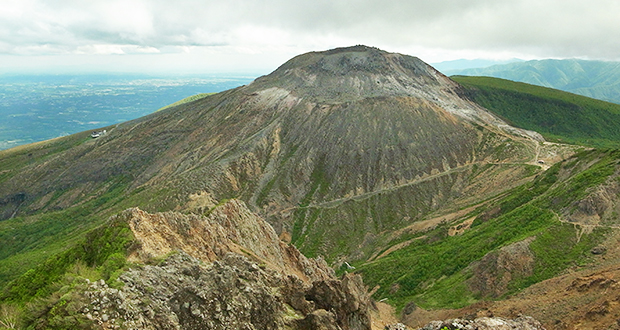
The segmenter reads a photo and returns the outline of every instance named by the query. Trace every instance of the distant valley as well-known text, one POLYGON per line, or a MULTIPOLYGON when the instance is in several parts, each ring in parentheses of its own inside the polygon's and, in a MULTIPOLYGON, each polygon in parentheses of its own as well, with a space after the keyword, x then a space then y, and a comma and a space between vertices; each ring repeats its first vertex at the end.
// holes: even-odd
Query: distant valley
POLYGON ((177 101, 196 94, 218 92, 249 83, 253 78, 234 76, 159 77, 118 74, 116 75, 60 75, 0 76, 0 150, 98 128, 123 122, 146 115, 177 101))

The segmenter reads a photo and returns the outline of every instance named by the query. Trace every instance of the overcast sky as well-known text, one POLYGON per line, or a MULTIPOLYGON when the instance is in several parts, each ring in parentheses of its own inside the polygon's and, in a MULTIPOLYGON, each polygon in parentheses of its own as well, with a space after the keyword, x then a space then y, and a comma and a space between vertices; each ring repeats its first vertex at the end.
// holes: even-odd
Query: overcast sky
POLYGON ((429 63, 464 58, 508 59, 573 58, 620 60, 620 0, 323 0, 218 0, 0 0, 0 72, 39 72, 116 71, 190 73, 268 73, 293 56, 309 51, 361 44, 378 47, 385 50, 417 56, 429 63))

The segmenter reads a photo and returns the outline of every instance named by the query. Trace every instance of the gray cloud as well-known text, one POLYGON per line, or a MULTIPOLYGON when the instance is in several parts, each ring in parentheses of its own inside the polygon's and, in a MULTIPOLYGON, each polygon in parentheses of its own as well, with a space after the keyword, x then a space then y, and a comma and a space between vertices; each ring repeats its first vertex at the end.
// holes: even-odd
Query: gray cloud
POLYGON ((0 52, 6 54, 27 55, 147 52, 192 52, 199 48, 208 53, 212 49, 224 49, 230 53, 285 53, 363 43, 403 52, 420 51, 430 54, 434 51, 459 54, 514 54, 530 57, 578 57, 608 59, 620 59, 620 43, 616 35, 620 28, 620 2, 613 0, 431 0, 316 0, 312 1, 290 0, 231 0, 225 1, 175 0, 110 0, 102 1, 58 0, 5 0, 0 5, 0 52))

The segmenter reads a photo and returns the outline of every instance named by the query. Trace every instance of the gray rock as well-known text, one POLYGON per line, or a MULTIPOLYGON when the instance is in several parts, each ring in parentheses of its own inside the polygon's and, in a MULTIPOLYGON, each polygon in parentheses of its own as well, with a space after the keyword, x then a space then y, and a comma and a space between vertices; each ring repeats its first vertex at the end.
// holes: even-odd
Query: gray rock
POLYGON ((591 253, 594 255, 599 255, 603 254, 608 250, 604 247, 598 246, 597 247, 593 247, 591 250, 591 253))
POLYGON ((307 283, 292 275, 286 275, 265 267, 258 267, 256 263, 243 256, 232 253, 226 254, 221 260, 206 264, 180 251, 156 266, 147 265, 142 268, 129 271, 119 277, 125 285, 119 290, 106 289, 100 286, 96 289, 89 289, 87 295, 108 301, 104 309, 99 303, 93 305, 92 309, 100 309, 101 317, 93 317, 94 322, 109 322, 113 316, 116 324, 128 329, 259 329, 272 330, 281 329, 370 330, 370 319, 368 310, 370 302, 366 289, 358 275, 347 274, 341 281, 335 278, 307 283))
POLYGON ((522 316, 513 320, 496 317, 490 318, 488 317, 484 317, 473 320, 458 319, 454 319, 442 321, 434 321, 417 330, 441 330, 445 329, 456 330, 545 330, 543 326, 536 320, 527 316, 522 316))

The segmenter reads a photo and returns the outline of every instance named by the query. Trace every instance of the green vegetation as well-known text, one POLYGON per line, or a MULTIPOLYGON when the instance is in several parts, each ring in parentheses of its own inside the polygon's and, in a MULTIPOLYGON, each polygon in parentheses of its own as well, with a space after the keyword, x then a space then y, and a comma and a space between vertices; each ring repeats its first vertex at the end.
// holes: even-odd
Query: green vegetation
MULTIPOLYGON (((308 227, 312 228, 314 222, 318 216, 318 210, 314 209, 306 209, 309 205, 310 201, 317 197, 316 195, 321 197, 325 195, 329 188, 329 182, 325 170, 325 157, 323 156, 317 160, 317 164, 314 169, 311 175, 311 187, 308 192, 300 202, 300 208, 295 211, 295 218, 300 220, 295 221, 292 236, 292 242, 298 246, 300 246, 304 244, 306 236, 303 232, 308 227)), ((316 255, 318 245, 315 241, 312 248, 308 249, 308 255, 316 255)))
POLYGON ((69 329, 87 328, 90 323, 79 311, 89 303, 81 292, 85 291, 91 282, 103 279, 112 286, 119 285, 116 280, 125 268, 127 255, 135 247, 135 239, 127 223, 119 218, 113 218, 109 222, 87 233, 60 253, 55 254, 9 283, 0 293, 0 313, 0 326, 11 322, 15 327, 38 328, 69 329))
MULTIPOLYGON (((507 164, 488 164, 480 166, 476 165, 462 167, 456 171, 411 184, 351 198, 344 198, 334 202, 307 204, 311 196, 320 200, 323 187, 327 186, 328 180, 318 175, 304 201, 293 213, 294 224, 292 242, 307 256, 323 256, 328 262, 333 262, 343 255, 354 256, 348 263, 356 264, 381 250, 385 251, 389 246, 416 238, 423 234, 406 232, 398 237, 392 237, 393 232, 420 220, 434 212, 447 207, 454 201, 459 199, 459 186, 466 180, 474 186, 479 182, 486 184, 490 178, 510 171, 516 180, 527 180, 540 170, 539 166, 507 164), (323 223, 319 227, 315 223, 323 223)), ((479 196, 478 202, 495 196, 502 190, 498 190, 487 196, 479 196)), ((467 207, 479 203, 469 200, 467 207)))
POLYGON ((439 228, 442 238, 433 242, 429 239, 415 241, 406 248, 394 252, 386 257, 365 265, 359 268, 368 286, 380 285, 382 287, 376 292, 377 297, 387 297, 401 309, 412 297, 425 294, 415 303, 423 307, 461 307, 474 302, 472 294, 467 292, 464 282, 464 274, 459 273, 472 262, 481 258, 489 252, 508 244, 516 242, 537 234, 554 223, 554 213, 527 204, 523 207, 480 225, 466 232, 462 235, 449 237, 445 229, 439 228), (391 291, 395 284, 400 288, 396 292, 391 291))
POLYGON ((620 105, 593 99, 553 89, 489 77, 474 77, 454 76, 453 79, 465 87, 470 98, 515 126, 539 132, 547 139, 554 141, 597 147, 620 147, 620 105))
MULTIPOLYGON (((3 248, 0 252, 0 287, 36 265, 43 264, 45 260, 65 251, 85 236, 87 232, 100 225, 111 215, 124 209, 124 205, 115 205, 126 201, 122 198, 127 185, 124 179, 120 179, 115 182, 111 182, 106 192, 102 195, 85 203, 63 210, 10 219, 0 222, 0 239, 3 243, 3 248)), ((63 192, 56 194, 60 196, 63 192)))
POLYGON ((501 65, 496 65, 484 68, 457 70, 450 72, 450 74, 473 76, 486 76, 512 80, 542 86, 549 87, 585 96, 616 103, 620 103, 620 62, 613 62, 567 59, 563 60, 536 60, 524 62, 518 62, 501 65))
POLYGON ((198 100, 207 97, 207 96, 215 94, 216 93, 200 93, 183 99, 161 108, 155 111, 157 112, 170 108, 180 105, 198 100))
POLYGON ((530 276, 513 279, 506 294, 513 293, 528 286, 556 275, 572 265, 579 265, 586 261, 589 250, 603 239, 606 230, 598 229, 590 234, 583 234, 578 241, 575 225, 558 222, 557 214, 585 196, 589 188, 605 182, 616 171, 616 164, 620 158, 620 151, 594 151, 581 152, 571 160, 557 164, 531 182, 513 190, 487 209, 497 208, 501 211, 492 213, 489 217, 479 216, 473 227, 460 236, 447 236, 447 226, 440 226, 427 233, 427 238, 415 240, 408 246, 377 260, 357 266, 369 287, 381 286, 375 294, 376 298, 386 298, 400 309, 411 301, 424 308, 456 308, 465 306, 485 297, 481 297, 468 286, 468 279, 472 276, 469 264, 502 247, 535 236, 530 248, 535 257, 534 273, 530 276), (574 171, 572 175, 562 181, 559 177, 559 172, 574 171))
MULTIPOLYGON (((605 237, 605 229, 582 234, 577 227, 560 221, 562 216, 576 209, 592 187, 605 183, 617 170, 620 151, 586 151, 543 172, 540 166, 521 164, 533 160, 535 146, 464 124, 442 126, 447 117, 437 119, 434 107, 418 109, 425 119, 418 124, 405 101, 389 102, 374 97, 369 104, 344 104, 313 112, 309 118, 304 111, 277 124, 277 106, 264 111, 260 120, 252 114, 257 108, 239 108, 235 98, 248 101, 259 94, 231 95, 231 101, 224 102, 225 93, 206 98, 203 93, 172 105, 186 105, 128 124, 118 125, 108 139, 92 140, 84 133, 38 145, 0 152, 0 186, 7 197, 0 206, 4 221, 0 222, 0 301, 11 314, 23 313, 27 324, 46 320, 39 328, 80 328, 82 320, 71 317, 82 302, 76 293, 92 280, 105 279, 111 286, 127 265, 127 256, 135 242, 127 224, 110 216, 135 205, 152 212, 182 209, 189 193, 207 189, 224 204, 227 197, 256 196, 256 207, 270 207, 275 200, 288 202, 282 216, 284 227, 292 226, 292 242, 309 257, 322 256, 330 263, 349 257, 370 287, 380 286, 375 297, 386 298, 400 309, 411 301, 424 308, 459 307, 481 300, 498 298, 472 289, 471 282, 475 275, 473 264, 509 245, 527 239, 534 259, 533 273, 513 277, 502 294, 510 294, 588 261, 588 251, 605 237), (460 221, 473 220, 472 227, 455 236, 449 236, 454 216, 460 221), (366 258, 389 250, 397 243, 407 243, 386 256, 366 262, 366 258), (324 149, 326 141, 342 141, 348 150, 324 149), (22 177, 31 180, 36 189, 17 191, 22 177), (270 146, 273 133, 281 134, 281 150, 270 146), (305 136, 310 132, 320 132, 326 139, 305 136), (267 122, 281 130, 271 131, 262 127, 267 122), (236 122, 219 133, 228 120, 236 122), (426 221, 423 225, 416 229, 414 222, 426 221), (491 164, 473 162, 490 159, 491 164), (335 115, 314 116, 320 112, 335 115), (237 140, 240 131, 247 135, 237 140)), ((539 131, 550 139, 587 145, 620 147, 620 106, 542 88, 495 79, 457 77, 471 98, 518 126, 539 131)))
POLYGON ((47 297, 53 292, 54 284, 72 267, 80 262, 97 270, 99 278, 110 279, 114 273, 125 265, 126 255, 134 243, 134 238, 127 223, 116 219, 87 233, 84 238, 66 250, 47 259, 39 265, 29 270, 6 286, 4 291, 0 293, 1 300, 5 301, 24 302, 39 297, 47 297))
POLYGON ((16 171, 20 171, 27 166, 37 162, 41 162, 53 156, 82 144, 92 139, 89 132, 83 132, 72 135, 32 144, 31 145, 21 146, 6 150, 0 150, 0 184, 14 175, 16 171))
POLYGON ((586 256, 589 254, 590 249, 600 242, 609 230, 604 228, 596 228, 593 233, 587 235, 583 235, 578 242, 574 224, 565 223, 556 223, 540 234, 536 238, 531 244, 530 247, 535 257, 535 271, 533 275, 514 281, 511 285, 511 292, 515 292, 532 284, 551 278, 571 266, 582 266, 587 260, 586 256))

